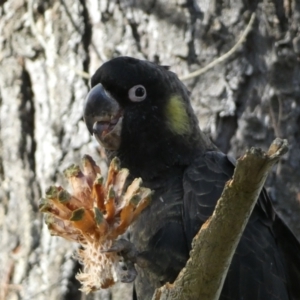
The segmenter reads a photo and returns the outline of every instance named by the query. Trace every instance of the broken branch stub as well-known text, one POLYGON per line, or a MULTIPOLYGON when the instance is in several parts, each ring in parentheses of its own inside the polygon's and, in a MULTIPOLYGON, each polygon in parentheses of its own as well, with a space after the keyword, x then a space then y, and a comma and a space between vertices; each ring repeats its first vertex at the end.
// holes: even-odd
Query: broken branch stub
POLYGON ((252 148, 245 153, 238 161, 234 173, 233 178, 227 182, 213 214, 203 225, 193 241, 190 257, 184 269, 182 270, 173 284, 168 283, 162 287, 156 290, 152 300, 198 299, 205 300, 218 300, 232 259, 232 258, 241 236, 264 184, 267 176, 271 168, 288 150, 288 145, 287 141, 278 138, 273 141, 267 153, 257 148, 252 148))

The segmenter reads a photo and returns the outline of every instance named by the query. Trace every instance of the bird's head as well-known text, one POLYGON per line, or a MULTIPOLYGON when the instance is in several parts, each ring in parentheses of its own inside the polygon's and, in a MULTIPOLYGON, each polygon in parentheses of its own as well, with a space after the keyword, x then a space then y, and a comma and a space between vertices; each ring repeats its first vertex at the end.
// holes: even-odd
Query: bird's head
POLYGON ((188 163, 195 151, 204 146, 199 128, 197 119, 190 104, 188 91, 175 74, 166 68, 147 61, 140 60, 129 57, 118 57, 103 64, 92 77, 91 84, 92 88, 86 99, 84 111, 84 119, 88 129, 104 147, 109 154, 118 155, 124 167, 128 167, 135 176, 155 176, 159 172, 174 165, 183 165, 188 163))

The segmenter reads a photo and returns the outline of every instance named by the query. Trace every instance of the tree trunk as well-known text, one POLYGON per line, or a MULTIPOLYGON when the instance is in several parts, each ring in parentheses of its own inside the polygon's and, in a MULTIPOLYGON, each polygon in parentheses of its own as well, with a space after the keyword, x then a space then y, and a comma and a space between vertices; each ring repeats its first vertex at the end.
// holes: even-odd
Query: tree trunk
POLYGON ((126 0, 80 0, 43 1, 37 0, 1 0, 0 5, 0 284, 0 299, 127 299, 131 299, 131 285, 119 284, 111 290, 101 291, 88 296, 83 295, 78 291, 79 285, 74 277, 79 267, 72 257, 76 246, 59 238, 50 237, 41 215, 38 211, 38 201, 50 184, 66 184, 61 174, 68 165, 78 161, 83 154, 90 154, 105 167, 105 160, 99 153, 99 146, 89 135, 82 118, 83 102, 90 86, 86 74, 92 74, 104 61, 121 54, 149 60, 168 65, 179 75, 184 75, 206 65, 229 50, 236 42, 248 23, 251 12, 255 11, 257 15, 253 28, 246 41, 232 57, 199 77, 186 81, 202 129, 207 132, 222 150, 238 157, 249 146, 259 146, 266 149, 275 136, 288 138, 290 149, 268 180, 269 191, 277 207, 296 234, 300 238, 300 225, 298 221, 300 194, 300 47, 300 4, 297 0, 231 1, 177 0, 130 1, 126 0))

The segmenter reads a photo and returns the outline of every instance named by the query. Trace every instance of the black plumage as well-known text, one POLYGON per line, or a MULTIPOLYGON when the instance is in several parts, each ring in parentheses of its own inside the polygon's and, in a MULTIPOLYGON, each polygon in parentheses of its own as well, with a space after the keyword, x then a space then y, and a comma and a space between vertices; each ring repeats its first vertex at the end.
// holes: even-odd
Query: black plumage
MULTIPOLYGON (((155 289, 167 282, 173 282, 188 258, 192 240, 201 226, 212 213, 225 184, 232 176, 234 169, 234 162, 215 147, 199 129, 197 119, 190 104, 188 91, 175 74, 164 68, 149 62, 127 57, 119 57, 106 63, 97 70, 92 79, 92 90, 87 98, 84 115, 87 127, 107 149, 109 158, 116 155, 120 158, 122 166, 129 169, 133 177, 142 177, 145 185, 155 191, 151 204, 142 214, 131 228, 131 240, 138 250, 140 255, 147 263, 143 268, 138 267, 138 276, 135 282, 135 298, 140 299, 151 299, 155 289)), ((224 300, 292 300, 300 299, 300 246, 293 234, 275 212, 267 193, 263 190, 253 211, 234 256, 220 298, 224 300)))

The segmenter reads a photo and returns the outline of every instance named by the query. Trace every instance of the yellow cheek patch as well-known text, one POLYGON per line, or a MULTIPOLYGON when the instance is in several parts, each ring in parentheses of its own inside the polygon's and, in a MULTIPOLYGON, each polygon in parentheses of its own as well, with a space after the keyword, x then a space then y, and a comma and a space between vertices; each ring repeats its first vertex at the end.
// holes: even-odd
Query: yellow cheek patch
POLYGON ((182 99, 178 96, 177 95, 173 95, 169 100, 166 106, 166 113, 167 125, 168 123, 170 129, 175 133, 181 135, 188 133, 190 130, 189 118, 184 104, 182 99))

